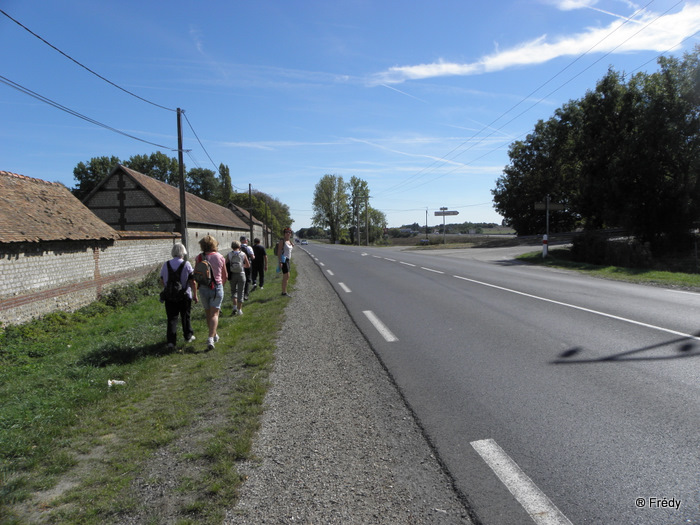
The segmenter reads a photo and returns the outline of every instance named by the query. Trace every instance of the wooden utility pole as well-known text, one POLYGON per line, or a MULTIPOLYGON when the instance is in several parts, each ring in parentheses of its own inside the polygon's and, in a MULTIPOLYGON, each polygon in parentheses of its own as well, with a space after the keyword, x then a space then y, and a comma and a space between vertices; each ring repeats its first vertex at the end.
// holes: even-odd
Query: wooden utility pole
POLYGON ((180 205, 180 225, 181 241, 189 253, 188 244, 188 239, 186 203, 185 180, 184 172, 183 149, 181 118, 181 113, 184 111, 177 107, 177 120, 178 142, 179 185, 180 205))

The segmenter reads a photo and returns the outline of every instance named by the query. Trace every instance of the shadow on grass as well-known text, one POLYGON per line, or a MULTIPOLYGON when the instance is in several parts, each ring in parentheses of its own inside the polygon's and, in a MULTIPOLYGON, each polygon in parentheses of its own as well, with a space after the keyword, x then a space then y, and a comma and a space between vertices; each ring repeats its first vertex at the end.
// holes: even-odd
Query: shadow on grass
POLYGON ((138 347, 128 347, 122 346, 116 343, 108 343, 103 346, 92 351, 81 357, 77 363, 81 366, 90 366, 99 368, 114 365, 124 365, 133 363, 140 359, 147 357, 167 355, 175 352, 175 348, 169 348, 163 343, 154 344, 138 347))

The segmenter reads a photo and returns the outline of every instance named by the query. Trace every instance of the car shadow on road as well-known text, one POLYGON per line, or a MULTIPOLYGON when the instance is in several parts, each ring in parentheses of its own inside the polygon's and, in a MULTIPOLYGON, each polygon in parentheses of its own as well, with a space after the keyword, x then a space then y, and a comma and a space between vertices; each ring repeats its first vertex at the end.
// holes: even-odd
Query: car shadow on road
POLYGON ((700 336, 700 331, 693 337, 689 336, 677 338, 664 342, 618 353, 603 357, 587 358, 581 355, 585 350, 580 347, 575 347, 562 352, 557 359, 552 360, 549 364, 579 364, 602 363, 621 363, 633 361, 656 361, 695 357, 700 357, 700 340, 696 339, 700 336), (644 355, 645 352, 664 347, 671 345, 676 345, 675 352, 669 355, 644 355))

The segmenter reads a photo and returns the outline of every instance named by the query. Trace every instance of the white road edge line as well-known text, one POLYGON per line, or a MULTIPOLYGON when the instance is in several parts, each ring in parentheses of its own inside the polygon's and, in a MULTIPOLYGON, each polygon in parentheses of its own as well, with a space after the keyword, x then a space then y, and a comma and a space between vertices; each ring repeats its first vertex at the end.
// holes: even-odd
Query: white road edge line
POLYGON ((493 439, 486 439, 472 442, 472 446, 498 477, 528 513, 535 523, 539 525, 572 525, 571 521, 564 515, 493 439))
POLYGON ((338 284, 346 293, 350 293, 351 292, 350 288, 343 283, 344 282, 339 282, 338 284))
POLYGON ((559 305, 605 317, 652 329, 657 330, 681 337, 700 341, 700 337, 694 335, 681 332, 658 326, 645 323, 595 310, 534 295, 479 281, 456 275, 454 275, 455 278, 482 285, 523 296, 559 305))
POLYGON ((368 319, 384 338, 388 342, 394 342, 399 340, 379 319, 372 311, 368 310, 363 312, 368 319))

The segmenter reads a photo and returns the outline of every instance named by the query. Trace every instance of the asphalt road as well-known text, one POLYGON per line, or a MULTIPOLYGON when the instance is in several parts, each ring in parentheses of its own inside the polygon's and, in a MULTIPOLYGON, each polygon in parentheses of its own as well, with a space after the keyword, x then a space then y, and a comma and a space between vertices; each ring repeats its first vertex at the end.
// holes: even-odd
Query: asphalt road
POLYGON ((700 337, 700 294, 596 279, 572 272, 522 265, 511 260, 515 251, 528 249, 449 250, 429 252, 313 244, 303 247, 316 260, 395 381, 475 516, 485 525, 530 523, 661 524, 700 523, 700 337))

